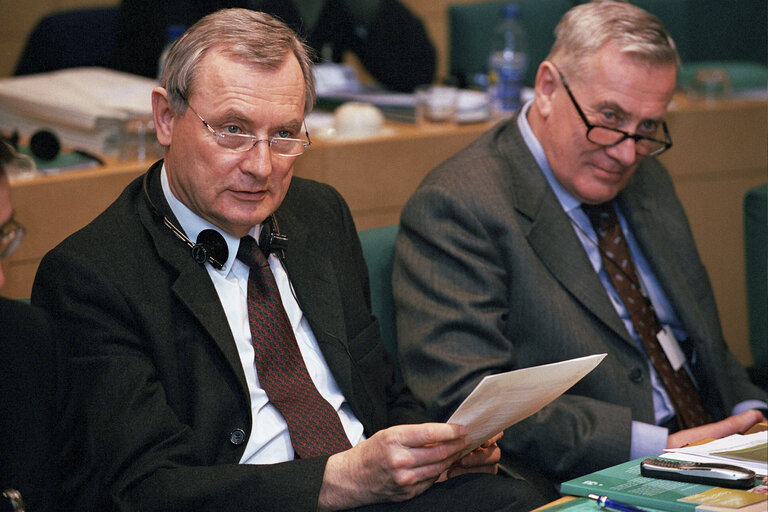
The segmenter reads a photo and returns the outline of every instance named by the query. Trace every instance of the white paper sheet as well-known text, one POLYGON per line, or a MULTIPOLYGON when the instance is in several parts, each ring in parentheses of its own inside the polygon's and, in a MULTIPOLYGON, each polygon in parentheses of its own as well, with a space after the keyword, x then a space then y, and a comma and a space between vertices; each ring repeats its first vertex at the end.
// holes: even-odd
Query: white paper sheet
POLYGON ((730 464, 748 468, 763 476, 768 475, 768 462, 757 461, 744 459, 737 456, 727 456, 722 453, 749 449, 765 455, 768 460, 768 449, 766 445, 768 441, 768 430, 747 435, 736 434, 700 445, 690 445, 675 449, 667 449, 662 457, 691 462, 709 462, 730 464))
POLYGON ((465 425, 474 443, 464 451, 468 453, 499 432, 537 412, 558 397, 595 368, 607 354, 597 354, 560 362, 512 371, 485 377, 446 422, 465 425))

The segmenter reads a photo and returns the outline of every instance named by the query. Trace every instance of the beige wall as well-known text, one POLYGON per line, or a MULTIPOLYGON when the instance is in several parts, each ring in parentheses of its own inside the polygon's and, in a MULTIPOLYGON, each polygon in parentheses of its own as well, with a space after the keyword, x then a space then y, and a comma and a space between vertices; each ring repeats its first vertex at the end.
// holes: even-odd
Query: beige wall
MULTIPOLYGON (((72 8, 114 5, 118 5, 121 0, 0 0, 0 76, 11 76, 28 35, 39 20, 44 16, 54 11, 72 8)), ((439 77, 443 76, 447 67, 447 44, 446 13, 448 4, 476 2, 485 0, 400 0, 422 19, 438 51, 439 59, 439 77)))

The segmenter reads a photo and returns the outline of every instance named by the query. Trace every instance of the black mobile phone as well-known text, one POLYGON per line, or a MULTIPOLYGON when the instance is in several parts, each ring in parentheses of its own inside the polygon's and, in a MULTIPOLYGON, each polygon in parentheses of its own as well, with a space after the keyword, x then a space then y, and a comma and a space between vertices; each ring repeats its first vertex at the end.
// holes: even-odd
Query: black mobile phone
POLYGON ((641 462, 641 475, 647 477, 681 481, 723 487, 746 489, 753 487, 755 476, 754 471, 734 465, 715 463, 686 462, 663 459, 647 458, 641 462))

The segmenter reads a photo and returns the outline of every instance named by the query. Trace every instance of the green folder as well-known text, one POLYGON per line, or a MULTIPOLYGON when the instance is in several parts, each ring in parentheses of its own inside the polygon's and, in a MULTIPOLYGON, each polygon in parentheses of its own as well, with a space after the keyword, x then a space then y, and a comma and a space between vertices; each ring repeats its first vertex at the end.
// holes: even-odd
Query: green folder
POLYGON ((561 484, 560 490, 562 494, 585 497, 591 494, 606 496, 616 501, 640 507, 673 512, 694 512, 698 504, 682 502, 677 500, 714 488, 712 486, 651 478, 640 476, 640 464, 644 457, 570 480, 561 484))

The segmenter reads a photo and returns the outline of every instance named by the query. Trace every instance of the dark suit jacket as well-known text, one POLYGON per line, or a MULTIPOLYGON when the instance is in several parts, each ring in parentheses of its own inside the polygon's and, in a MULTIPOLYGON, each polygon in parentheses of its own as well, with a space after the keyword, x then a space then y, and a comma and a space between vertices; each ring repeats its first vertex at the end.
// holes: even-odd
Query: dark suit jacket
POLYGON ((62 359, 56 333, 50 318, 44 311, 18 301, 0 298, 0 442, 0 490, 11 488, 20 491, 30 511, 58 510, 58 493, 60 480, 55 459, 57 451, 57 426, 67 382, 66 367, 62 359))
MULTIPOLYGON (((628 460, 632 419, 654 424, 654 411, 648 365, 644 355, 623 326, 566 215, 528 149, 514 119, 496 127, 430 173, 403 209, 394 268, 394 279, 401 367, 407 384, 439 420, 448 416, 485 375, 603 352, 609 354, 599 367, 547 408, 508 430, 500 444, 505 454, 523 459, 558 481, 628 460)), ((708 276, 700 260, 682 207, 667 172, 654 158, 644 161, 617 201, 690 338, 683 344, 706 404, 719 419, 727 416, 735 404, 746 399, 766 399, 766 393, 750 384, 746 374, 724 343, 708 276)))
MULTIPOLYGON (((32 300, 54 312, 71 339, 74 398, 82 409, 83 453, 69 452, 70 459, 84 458, 82 464, 66 483, 77 510, 314 510, 327 458, 321 457, 269 465, 238 465, 252 428, 249 394, 236 347, 218 296, 205 268, 194 261, 189 250, 150 209, 137 178, 101 216, 50 252, 42 261, 34 286, 32 300)), ((329 186, 295 177, 276 216, 282 231, 290 237, 285 264, 300 303, 335 378, 368 436, 389 425, 424 421, 425 413, 407 391, 393 385, 392 372, 380 339, 378 322, 371 316, 367 274, 353 221, 341 196, 329 186)), ((149 171, 149 195, 164 215, 172 216, 159 186, 160 162, 149 171)))

